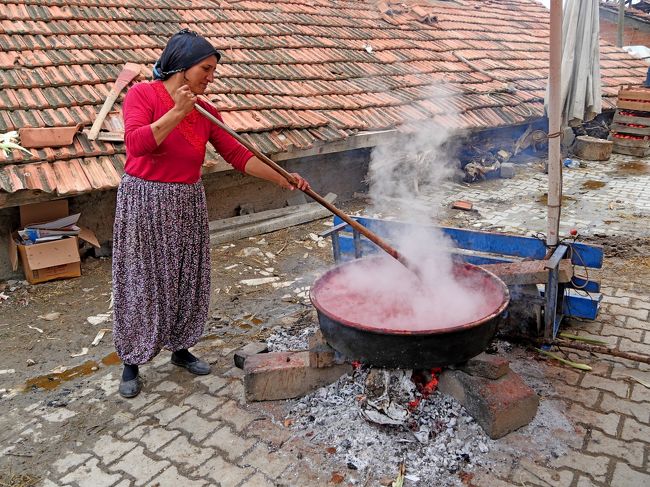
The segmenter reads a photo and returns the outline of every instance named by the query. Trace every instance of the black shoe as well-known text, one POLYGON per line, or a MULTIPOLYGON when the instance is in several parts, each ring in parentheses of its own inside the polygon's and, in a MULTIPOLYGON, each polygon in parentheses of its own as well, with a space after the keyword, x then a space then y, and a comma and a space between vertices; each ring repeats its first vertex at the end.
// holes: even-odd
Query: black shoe
POLYGON ((178 366, 185 368, 191 373, 197 375, 206 375, 210 373, 211 369, 210 365, 206 362, 197 358, 185 350, 185 354, 182 354, 174 352, 171 357, 171 363, 178 366))
POLYGON ((132 398, 137 396, 140 392, 142 388, 142 382, 139 376, 137 376, 133 379, 129 380, 121 380, 118 391, 120 395, 125 398, 132 398))

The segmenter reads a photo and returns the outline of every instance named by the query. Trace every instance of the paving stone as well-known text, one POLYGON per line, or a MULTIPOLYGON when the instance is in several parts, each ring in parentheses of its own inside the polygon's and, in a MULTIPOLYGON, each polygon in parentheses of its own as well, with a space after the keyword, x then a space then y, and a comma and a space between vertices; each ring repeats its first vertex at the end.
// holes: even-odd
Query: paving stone
POLYGON ((645 444, 641 442, 631 441, 622 441, 608 436, 596 430, 592 430, 591 437, 589 440, 586 448, 588 452, 596 454, 602 454, 617 457, 624 460, 633 466, 641 468, 643 465, 645 444))
POLYGON ((167 425, 173 421, 181 415, 189 410, 189 407, 185 406, 179 407, 179 406, 167 404, 165 408, 153 414, 153 415, 159 422, 163 426, 167 425))
POLYGON ((609 379, 588 374, 586 374, 583 378, 580 386, 584 388, 595 388, 613 393, 620 397, 624 398, 628 397, 629 385, 627 382, 609 379))
POLYGON ((144 443, 146 445, 147 451, 155 452, 181 434, 179 431, 171 429, 167 429, 156 426, 147 425, 143 425, 135 428, 123 438, 127 440, 132 440, 144 443))
POLYGON ((215 454, 214 450, 207 448, 203 448, 190 444, 186 438, 182 436, 180 436, 161 450, 157 452, 157 456, 168 459, 174 463, 178 462, 186 464, 190 467, 196 468, 209 458, 215 454))
POLYGON ((79 454, 68 451, 60 458, 55 462, 54 462, 53 466, 58 473, 62 474, 84 462, 90 457, 90 454, 79 454))
POLYGON ((118 474, 110 474, 104 471, 98 466, 99 460, 95 458, 92 458, 59 480, 63 484, 75 482, 80 487, 108 487, 113 485, 123 478, 118 474))
MULTIPOLYGON (((144 423, 152 421, 152 418, 148 416, 135 416, 129 421, 125 422, 124 426, 118 430, 116 437, 122 437, 124 436, 137 427, 144 423)), ((119 421, 122 422, 124 418, 120 418, 119 421)))
POLYGON ((643 300, 644 299, 648 299, 648 294, 642 293, 637 292, 632 290, 624 289, 618 288, 620 289, 616 289, 615 294, 617 296, 634 298, 643 300))
POLYGON ((135 485, 147 485, 149 480, 171 464, 167 461, 160 461, 154 460, 144 455, 144 451, 143 447, 139 446, 123 457, 115 464, 108 468, 112 471, 121 471, 125 472, 135 479, 135 485))
POLYGON ((168 405, 167 401, 163 398, 161 398, 156 401, 149 404, 143 408, 140 412, 140 414, 145 415, 152 414, 166 409, 168 405))
POLYGON ((221 389, 225 387, 229 384, 229 380, 225 379, 214 374, 208 374, 210 375, 200 376, 195 378, 194 381, 200 383, 207 387, 210 393, 213 394, 221 389))
POLYGON ((645 403, 640 403, 615 397, 607 393, 605 393, 599 408, 604 412, 615 412, 635 417, 639 421, 643 423, 650 423, 650 404, 645 403))
POLYGON ((601 332, 602 335, 608 335, 620 337, 624 337, 628 338, 633 341, 640 342, 644 333, 643 330, 637 329, 632 329, 624 328, 613 325, 604 325, 601 332))
POLYGON ((190 487, 201 487, 207 484, 206 482, 201 480, 191 480, 188 478, 180 475, 175 467, 172 466, 168 468, 161 474, 151 481, 152 486, 166 487, 167 486, 190 487))
POLYGON ((241 432, 252 422, 257 418, 257 415, 251 414, 241 406, 231 400, 230 400, 217 408, 211 416, 213 418, 232 424, 237 432, 241 432))
POLYGON ((182 393, 185 389, 181 386, 174 382, 168 380, 160 383, 156 385, 153 389, 154 391, 159 392, 182 393))
POLYGON ((577 402, 588 408, 592 408, 599 400, 602 392, 596 389, 584 389, 574 386, 569 386, 563 383, 557 381, 552 383, 555 393, 554 398, 555 398, 577 402))
POLYGON ((197 392, 183 399, 182 405, 188 406, 206 415, 213 411, 217 407, 224 403, 225 399, 221 397, 217 397, 210 394, 199 392, 197 392))
POLYGON ((643 330, 647 329, 648 323, 646 320, 640 320, 636 318, 632 317, 629 317, 625 322, 626 327, 629 328, 639 329, 643 330))
MULTIPOLYGON (((633 384, 633 389, 631 397, 632 401, 641 401, 650 402, 650 389, 647 388, 640 384, 633 384)), ((650 408, 650 404, 646 406, 650 408)))
POLYGON ((591 476, 597 481, 604 482, 607 473, 609 462, 609 457, 598 455, 589 455, 576 451, 571 451, 566 455, 564 455, 552 462, 560 467, 566 467, 580 471, 591 476))
POLYGON ((214 446, 226 453, 228 460, 233 461, 242 455, 255 444, 254 440, 243 438, 233 433, 229 426, 225 426, 209 437, 202 443, 206 446, 214 446))
POLYGON ((57 408, 56 410, 42 414, 41 418, 49 422, 60 423, 64 422, 73 417, 77 415, 77 413, 66 408, 57 408))
POLYGON ((550 468, 533 463, 526 459, 520 462, 519 466, 514 469, 512 476, 513 483, 518 486, 531 485, 538 485, 558 487, 569 487, 572 483, 574 475, 573 472, 566 470, 558 470, 554 468, 550 468))
POLYGON ((246 487, 273 487, 277 485, 267 479, 261 474, 257 473, 249 479, 247 479, 246 483, 246 487))
POLYGON ((205 477, 210 477, 222 487, 233 487, 237 486, 247 477, 254 473, 253 468, 242 468, 226 461, 219 456, 215 456, 194 471, 196 476, 205 477))
POLYGON ((590 478, 583 476, 579 476, 577 482, 576 487, 600 487, 604 484, 600 483, 594 483, 590 478))
POLYGON ((59 483, 52 482, 49 478, 45 478, 39 486, 40 487, 71 487, 68 485, 63 485, 59 483))
POLYGON ((616 436, 620 419, 619 415, 612 413, 606 414, 585 408, 574 402, 571 406, 568 413, 573 420, 579 423, 589 425, 595 428, 597 428, 612 436, 616 436))
POLYGON ((242 467, 251 466, 262 472, 270 478, 276 479, 291 465, 291 460, 282 450, 271 453, 266 445, 259 443, 247 455, 238 462, 242 467))
POLYGON ((576 385, 581 378, 582 374, 572 370, 567 367, 547 366, 544 371, 544 376, 549 379, 551 379, 552 383, 555 384, 557 380, 561 380, 572 386, 576 385))
POLYGON ((625 420, 621 437, 624 440, 639 440, 647 443, 650 438, 650 425, 642 424, 635 420, 631 418, 625 418, 625 420))
POLYGON ((643 309, 650 310, 650 303, 649 298, 650 296, 647 296, 641 299, 636 299, 632 300, 631 307, 638 309, 643 309))
POLYGON ((619 350, 626 352, 631 352, 643 355, 648 355, 648 344, 636 342, 626 338, 622 338, 619 345, 619 350))
POLYGON ((190 434, 193 441, 200 442, 215 430, 223 425, 218 421, 210 421, 199 416, 195 410, 190 410, 169 424, 169 428, 178 429, 185 431, 190 434))
POLYGON ((648 320, 649 310, 645 309, 635 309, 624 307, 617 305, 610 305, 608 308, 608 312, 615 316, 626 316, 635 318, 639 320, 648 320))
POLYGON ((614 487, 618 486, 625 487, 638 487, 650 485, 650 473, 634 470, 624 463, 620 462, 616 464, 611 485, 614 487))
POLYGON ((138 410, 143 408, 154 403, 159 400, 160 396, 155 393, 147 391, 142 391, 139 395, 134 398, 128 399, 124 399, 123 402, 132 410, 138 410))
POLYGON ((108 465, 137 446, 135 442, 129 441, 121 441, 109 435, 103 435, 98 440, 92 449, 95 454, 100 458, 103 464, 108 465))
POLYGON ((245 377, 245 372, 241 369, 237 367, 233 367, 221 375, 223 376, 221 377, 232 379, 236 379, 243 380, 244 375, 245 377))
POLYGON ((602 299, 602 303, 611 304, 615 304, 626 307, 630 305, 631 298, 628 296, 614 296, 603 294, 602 299))

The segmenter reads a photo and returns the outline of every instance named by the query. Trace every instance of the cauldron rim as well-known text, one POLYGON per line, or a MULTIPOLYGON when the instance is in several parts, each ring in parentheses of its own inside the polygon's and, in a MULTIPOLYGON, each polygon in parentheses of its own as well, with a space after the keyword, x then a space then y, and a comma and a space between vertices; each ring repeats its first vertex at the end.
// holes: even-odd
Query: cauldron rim
POLYGON ((329 270, 318 278, 310 290, 310 300, 318 312, 322 313, 332 320, 342 325, 365 332, 380 335, 421 335, 425 336, 440 335, 469 330, 473 328, 477 328, 500 315, 508 306, 510 299, 510 294, 507 285, 494 273, 475 265, 463 262, 454 262, 454 267, 461 267, 474 273, 481 274, 491 280, 495 286, 503 291, 502 300, 496 310, 485 316, 473 321, 449 327, 433 329, 415 330, 384 329, 353 322, 327 311, 320 305, 317 295, 320 287, 328 281, 328 276, 341 272, 343 268, 360 261, 377 260, 386 257, 374 255, 344 262, 329 270))

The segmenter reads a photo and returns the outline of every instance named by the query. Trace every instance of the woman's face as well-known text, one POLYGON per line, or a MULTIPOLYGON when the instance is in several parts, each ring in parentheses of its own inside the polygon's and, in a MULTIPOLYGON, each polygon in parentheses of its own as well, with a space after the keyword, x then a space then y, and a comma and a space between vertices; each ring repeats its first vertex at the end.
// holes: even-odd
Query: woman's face
POLYGON ((207 88, 208 84, 214 80, 214 72, 216 68, 217 62, 216 56, 210 56, 186 70, 184 80, 194 94, 203 94, 207 88))

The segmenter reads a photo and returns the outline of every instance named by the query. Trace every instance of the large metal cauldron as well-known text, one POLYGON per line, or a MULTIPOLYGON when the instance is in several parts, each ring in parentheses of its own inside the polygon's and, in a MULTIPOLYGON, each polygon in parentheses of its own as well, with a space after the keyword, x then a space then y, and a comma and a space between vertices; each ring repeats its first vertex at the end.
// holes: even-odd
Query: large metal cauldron
POLYGON ((491 293, 498 305, 485 317, 475 321, 446 328, 432 326, 430 330, 419 330, 415 331, 383 329, 349 321, 345 316, 338 316, 336 309, 325 309, 319 301, 319 294, 336 273, 348 268, 378 257, 370 257, 345 263, 329 271, 316 281, 311 290, 311 300, 317 311, 321 330, 328 343, 336 350, 351 360, 356 360, 379 367, 394 368, 424 369, 462 363, 484 351, 496 331, 498 317, 506 308, 509 302, 509 294, 507 286, 495 275, 479 267, 470 264, 460 263, 455 264, 454 272, 461 278, 468 277, 479 281, 484 292, 491 293))

